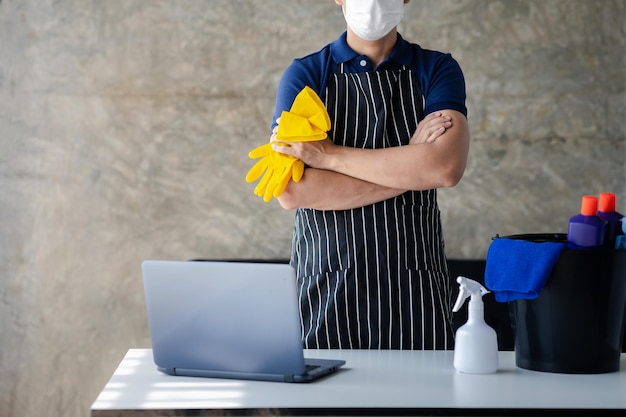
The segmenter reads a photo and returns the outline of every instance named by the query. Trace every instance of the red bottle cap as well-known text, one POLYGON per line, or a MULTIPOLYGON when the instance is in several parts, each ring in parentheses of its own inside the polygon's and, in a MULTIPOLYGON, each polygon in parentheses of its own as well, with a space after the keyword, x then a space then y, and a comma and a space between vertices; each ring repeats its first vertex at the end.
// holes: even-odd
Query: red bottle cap
POLYGON ((598 203, 598 198, 594 196, 582 196, 581 214, 587 216, 593 216, 597 215, 598 203))
POLYGON ((616 195, 612 193, 605 192, 600 194, 599 205, 598 210, 605 213, 614 212, 616 207, 616 195))

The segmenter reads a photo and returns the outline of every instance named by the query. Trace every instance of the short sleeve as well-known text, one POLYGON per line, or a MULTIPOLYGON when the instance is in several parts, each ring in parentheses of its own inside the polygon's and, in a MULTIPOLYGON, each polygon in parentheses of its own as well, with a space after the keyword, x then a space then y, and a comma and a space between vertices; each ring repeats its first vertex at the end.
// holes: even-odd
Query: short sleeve
POLYGON ((422 68, 422 81, 425 105, 424 106, 424 112, 426 115, 439 110, 449 109, 458 111, 467 117, 466 96, 466 88, 464 76, 460 66, 456 60, 449 54, 436 53, 432 52, 425 68, 422 68))

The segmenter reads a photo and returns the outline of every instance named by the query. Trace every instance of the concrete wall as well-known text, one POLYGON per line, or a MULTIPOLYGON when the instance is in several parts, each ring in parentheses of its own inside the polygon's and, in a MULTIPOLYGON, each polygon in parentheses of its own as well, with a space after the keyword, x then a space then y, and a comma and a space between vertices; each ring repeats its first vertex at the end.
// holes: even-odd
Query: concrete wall
MULTIPOLYGON (((251 164, 246 152, 267 140, 277 80, 292 58, 306 54, 335 39, 346 25, 333 0, 0 0, 0 416, 84 416, 128 347, 149 347, 139 264, 145 258, 286 258, 289 252, 293 214, 255 197, 243 178, 251 164)), ((494 233, 565 232, 568 218, 578 210, 581 195, 610 190, 618 194, 618 209, 626 212, 626 117, 625 38, 626 2, 619 0, 413 0, 406 8, 406 18, 400 29, 403 36, 428 48, 451 52, 460 62, 467 76, 469 117, 472 140, 469 165, 461 185, 439 192, 449 258, 483 258, 494 233)))

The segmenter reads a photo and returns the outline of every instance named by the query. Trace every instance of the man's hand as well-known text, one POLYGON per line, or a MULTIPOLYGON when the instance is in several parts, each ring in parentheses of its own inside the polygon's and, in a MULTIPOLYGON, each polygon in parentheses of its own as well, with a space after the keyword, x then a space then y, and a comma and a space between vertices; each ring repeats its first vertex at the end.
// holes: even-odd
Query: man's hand
POLYGON ((419 123, 415 133, 410 140, 409 144, 429 143, 434 141, 444 133, 448 128, 452 127, 452 122, 450 116, 445 115, 438 111, 432 113, 427 116, 419 123))
POLYGON ((283 154, 292 156, 300 160, 306 165, 313 168, 324 169, 328 169, 326 157, 331 153, 333 148, 337 146, 328 138, 319 141, 309 142, 282 142, 276 139, 274 133, 271 138, 272 148, 275 151, 283 154))

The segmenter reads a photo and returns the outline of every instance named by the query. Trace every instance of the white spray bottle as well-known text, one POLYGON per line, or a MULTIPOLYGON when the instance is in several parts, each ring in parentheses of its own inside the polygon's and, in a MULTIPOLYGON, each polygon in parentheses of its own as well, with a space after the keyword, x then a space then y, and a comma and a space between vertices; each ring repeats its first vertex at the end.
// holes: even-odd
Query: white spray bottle
POLYGON ((484 320, 484 308, 482 296, 490 292, 481 285, 472 279, 459 276, 456 281, 460 284, 459 294, 452 312, 457 312, 462 306, 467 298, 471 296, 468 313, 468 321, 456 331, 454 361, 454 368, 461 373, 482 374, 495 373, 498 369, 498 351, 497 336, 495 330, 486 324, 484 320))

